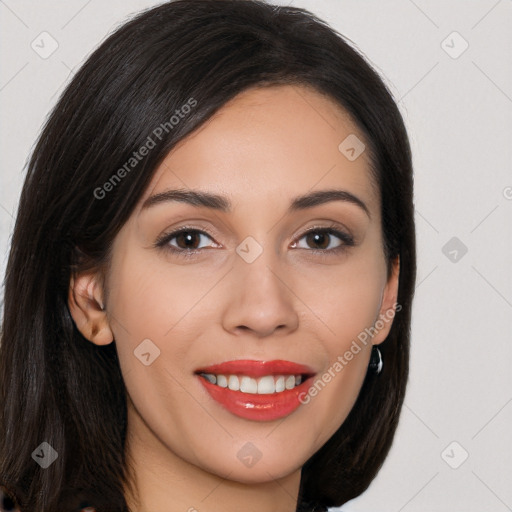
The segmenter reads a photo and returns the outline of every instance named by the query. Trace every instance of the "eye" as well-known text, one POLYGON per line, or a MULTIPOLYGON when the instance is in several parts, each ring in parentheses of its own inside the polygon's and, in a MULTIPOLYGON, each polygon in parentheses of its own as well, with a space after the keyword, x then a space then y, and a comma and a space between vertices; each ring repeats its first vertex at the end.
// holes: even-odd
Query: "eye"
MULTIPOLYGON (((194 228, 183 227, 170 233, 166 233, 159 237, 155 243, 155 247, 164 249, 178 256, 189 257, 193 256, 201 252, 201 250, 208 248, 208 239, 213 242, 213 247, 221 247, 213 239, 212 235, 205 231, 194 228)), ((327 227, 315 227, 309 230, 300 237, 299 242, 304 239, 306 246, 296 242, 292 245, 292 248, 306 249, 313 253, 334 254, 347 248, 354 245, 353 237, 347 233, 331 226, 327 227)))
POLYGON ((185 253, 192 254, 206 247, 200 245, 208 239, 213 240, 213 239, 207 232, 192 228, 185 227, 167 234, 165 234, 156 241, 155 245, 158 247, 165 248, 164 247, 174 253, 185 253))
POLYGON ((318 227, 314 227, 303 234, 299 241, 305 239, 306 246, 301 246, 296 243, 291 247, 303 249, 309 249, 315 252, 337 252, 346 249, 347 246, 353 246, 354 242, 353 237, 347 233, 331 227, 326 227, 322 228, 318 227))

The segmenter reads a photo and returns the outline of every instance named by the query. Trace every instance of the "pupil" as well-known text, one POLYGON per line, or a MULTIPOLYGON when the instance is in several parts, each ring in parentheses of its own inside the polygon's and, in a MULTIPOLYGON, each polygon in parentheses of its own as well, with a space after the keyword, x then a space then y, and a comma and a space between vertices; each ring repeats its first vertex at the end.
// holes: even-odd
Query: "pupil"
POLYGON ((320 245, 323 248, 327 246, 328 246, 328 239, 327 234, 323 233, 313 233, 312 235, 313 241, 316 245, 320 245))
MULTIPOLYGON (((193 237, 195 236, 195 233, 189 232, 183 232, 180 236, 184 237, 186 241, 185 243, 185 247, 189 248, 191 247, 188 243, 192 240, 193 242, 193 237)), ((192 242, 192 248, 194 245, 192 242)))

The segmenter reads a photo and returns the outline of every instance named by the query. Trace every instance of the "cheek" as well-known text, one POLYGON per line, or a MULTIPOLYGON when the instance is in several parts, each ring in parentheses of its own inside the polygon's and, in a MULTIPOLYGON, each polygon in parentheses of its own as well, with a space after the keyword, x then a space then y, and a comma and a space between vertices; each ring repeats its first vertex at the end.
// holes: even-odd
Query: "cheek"
POLYGON ((180 395, 182 388, 176 384, 190 378, 191 369, 196 361, 192 360, 194 342, 211 322, 212 309, 205 306, 204 293, 212 288, 217 277, 211 274, 204 275, 190 267, 170 266, 163 257, 161 262, 154 260, 148 261, 147 255, 136 250, 118 251, 112 262, 112 269, 108 282, 110 319, 119 358, 127 389, 134 402, 142 408, 158 402, 157 396, 169 403, 170 396, 166 396, 166 391, 172 390, 177 403, 186 397, 180 395), (145 395, 155 397, 147 402, 145 395))
POLYGON ((384 260, 378 251, 366 250, 349 257, 339 265, 328 267, 312 266, 309 271, 302 273, 308 277, 297 276, 296 280, 297 288, 297 294, 301 299, 315 314, 310 317, 312 321, 318 318, 317 326, 321 331, 324 343, 328 346, 331 353, 344 351, 347 344, 366 328, 370 327, 378 319, 386 277, 386 266, 384 260))
POLYGON ((323 368, 315 378, 308 394, 303 397, 306 409, 310 408, 309 415, 312 430, 323 434, 315 441, 318 447, 322 446, 344 421, 355 403, 365 377, 371 349, 371 337, 367 334, 378 318, 386 274, 385 262, 377 251, 370 251, 351 260, 345 265, 340 265, 335 272, 323 275, 318 271, 312 276, 316 286, 304 287, 301 292, 305 302, 317 314, 319 321, 311 316, 310 331, 316 327, 317 333, 327 357, 323 368))
POLYGON ((146 392, 166 389, 166 374, 162 370, 161 360, 166 351, 164 342, 172 336, 172 327, 177 321, 179 298, 172 294, 169 284, 162 278, 161 274, 157 272, 140 257, 136 250, 124 252, 118 250, 112 262, 108 283, 109 297, 109 318, 113 332, 120 363, 129 394, 134 398, 146 392))
MULTIPOLYGON (((176 439, 185 447, 190 443, 185 434, 190 428, 188 416, 174 413, 183 410, 183 404, 190 404, 190 408, 198 407, 195 402, 190 403, 190 396, 185 385, 191 378, 190 348, 198 333, 193 329, 206 321, 192 322, 201 312, 201 308, 193 307, 201 298, 200 290, 180 272, 170 272, 168 267, 151 264, 136 249, 117 256, 112 263, 112 271, 109 277, 109 309, 111 313, 111 323, 126 389, 132 405, 145 424, 149 424, 162 440, 167 434, 176 439)), ((137 422, 132 414, 131 419, 139 432, 146 436, 146 427, 137 422)), ((152 438, 144 438, 149 447, 152 438)))
MULTIPOLYGON (((109 278, 109 307, 112 312, 114 327, 120 341, 138 344, 145 338, 157 340, 161 343, 165 343, 179 327, 179 323, 189 314, 195 314, 202 309, 196 307, 204 294, 205 284, 204 276, 198 275, 193 270, 186 272, 179 265, 173 268, 162 259, 162 263, 149 260, 144 253, 132 249, 129 256, 121 256, 113 261, 111 274, 109 278)), ((173 344, 180 341, 173 339, 173 344)))

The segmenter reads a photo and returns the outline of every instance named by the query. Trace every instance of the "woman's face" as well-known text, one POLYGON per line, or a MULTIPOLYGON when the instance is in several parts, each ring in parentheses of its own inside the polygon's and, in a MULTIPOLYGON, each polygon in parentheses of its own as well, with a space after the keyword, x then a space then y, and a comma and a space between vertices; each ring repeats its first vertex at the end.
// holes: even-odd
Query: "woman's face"
POLYGON ((129 397, 129 447, 144 447, 148 462, 164 470, 170 460, 244 483, 264 482, 295 473, 338 429, 353 406, 365 376, 372 345, 384 341, 392 321, 364 345, 361 334, 396 304, 397 272, 388 280, 384 255, 378 190, 371 176, 367 151, 361 152, 363 137, 336 103, 303 86, 274 86, 246 91, 224 106, 214 117, 174 148, 157 170, 146 193, 113 243, 111 265, 106 282, 106 316, 115 341, 129 397), (288 361, 264 367, 249 363, 210 369, 205 373, 215 374, 215 384, 208 384, 198 370, 230 361, 288 361), (174 190, 221 196, 223 201, 210 201, 209 205, 170 193, 174 190), (298 388, 282 391, 298 372, 310 380, 298 388), (305 392, 319 380, 324 382, 311 396, 305 392), (245 391, 236 391, 236 380, 229 375, 237 375, 245 391), (326 190, 339 191, 339 195, 316 195, 326 190))

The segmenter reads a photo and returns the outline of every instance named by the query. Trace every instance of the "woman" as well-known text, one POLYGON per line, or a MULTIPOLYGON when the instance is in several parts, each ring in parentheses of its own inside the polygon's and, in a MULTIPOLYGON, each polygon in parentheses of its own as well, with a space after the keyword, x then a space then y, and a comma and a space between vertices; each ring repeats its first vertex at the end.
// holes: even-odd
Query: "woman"
POLYGON ((150 9, 119 28, 88 59, 66 89, 45 126, 30 161, 20 203, 7 269, 0 363, 0 482, 23 511, 44 512, 91 509, 102 511, 251 510, 312 511, 340 505, 364 492, 379 470, 391 446, 405 392, 408 373, 410 315, 416 269, 410 146, 401 115, 383 82, 360 55, 322 21, 303 9, 242 0, 175 0, 150 9))

